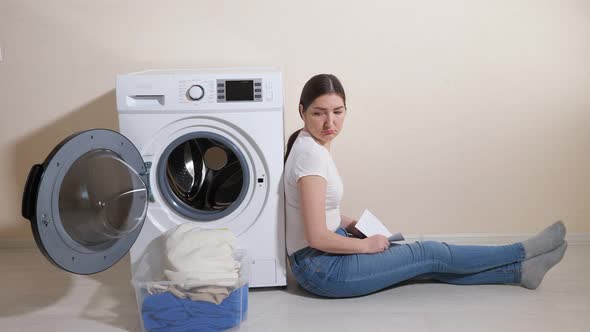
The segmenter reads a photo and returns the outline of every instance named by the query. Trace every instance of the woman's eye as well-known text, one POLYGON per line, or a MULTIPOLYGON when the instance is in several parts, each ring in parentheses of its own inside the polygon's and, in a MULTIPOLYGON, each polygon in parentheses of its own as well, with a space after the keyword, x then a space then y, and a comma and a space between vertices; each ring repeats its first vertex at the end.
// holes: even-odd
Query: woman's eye
POLYGON ((338 114, 338 115, 343 113, 343 111, 337 111, 333 113, 337 114, 338 114))
POLYGON ((315 116, 321 116, 322 114, 323 113, 316 112, 312 114, 315 116))

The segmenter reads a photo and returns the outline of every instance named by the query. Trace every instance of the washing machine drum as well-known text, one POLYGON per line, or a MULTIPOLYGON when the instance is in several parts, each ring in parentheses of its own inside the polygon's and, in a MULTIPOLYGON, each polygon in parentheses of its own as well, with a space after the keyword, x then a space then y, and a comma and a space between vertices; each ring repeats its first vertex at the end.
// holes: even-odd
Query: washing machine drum
POLYGON ((166 170, 166 183, 171 192, 172 200, 178 200, 193 210, 202 212, 223 211, 239 200, 244 186, 244 166, 232 148, 223 142, 215 139, 201 137, 187 140, 176 146, 167 157, 166 170))

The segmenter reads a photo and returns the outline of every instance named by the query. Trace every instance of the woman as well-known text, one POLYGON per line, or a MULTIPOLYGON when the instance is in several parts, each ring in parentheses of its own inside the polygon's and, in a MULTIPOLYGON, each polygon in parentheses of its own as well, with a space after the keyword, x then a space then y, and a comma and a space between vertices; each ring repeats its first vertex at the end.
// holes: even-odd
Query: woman
POLYGON ((428 241, 391 245, 385 236, 379 235, 364 238, 354 227, 356 220, 340 214, 339 208, 343 192, 343 185, 337 169, 330 155, 331 142, 336 138, 342 129, 347 110, 344 89, 336 76, 323 74, 314 76, 305 84, 300 99, 299 112, 305 126, 291 136, 288 142, 284 177, 286 201, 287 248, 292 271, 298 283, 304 288, 314 294, 327 297, 349 297, 369 294, 406 280, 415 279, 432 279, 447 283, 464 285, 475 284, 515 284, 531 289, 537 288, 546 272, 561 260, 567 247, 564 224, 560 221, 553 224, 537 235, 525 241, 508 245, 494 246, 453 245, 442 242, 428 241))

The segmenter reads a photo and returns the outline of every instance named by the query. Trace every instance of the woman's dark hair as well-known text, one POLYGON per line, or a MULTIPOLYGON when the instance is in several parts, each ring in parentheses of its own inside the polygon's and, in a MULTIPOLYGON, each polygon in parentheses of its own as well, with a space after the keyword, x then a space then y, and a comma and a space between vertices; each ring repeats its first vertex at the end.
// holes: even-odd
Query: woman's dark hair
MULTIPOLYGON (((346 99, 344 89, 341 83, 337 77, 331 74, 318 74, 309 79, 304 86, 301 93, 299 105, 303 107, 303 112, 306 112, 310 104, 317 98, 323 95, 334 93, 342 98, 346 108, 346 99)), ((285 162, 286 162, 293 145, 302 128, 296 131, 288 138, 287 149, 285 157, 285 162)))

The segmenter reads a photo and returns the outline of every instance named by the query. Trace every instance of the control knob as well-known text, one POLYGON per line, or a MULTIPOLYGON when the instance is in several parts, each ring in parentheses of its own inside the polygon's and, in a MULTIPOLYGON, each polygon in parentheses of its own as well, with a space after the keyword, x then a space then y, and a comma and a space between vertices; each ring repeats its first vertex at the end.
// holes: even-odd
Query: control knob
POLYGON ((190 87, 187 92, 187 97, 191 100, 197 101, 203 98, 205 93, 204 88, 200 85, 194 85, 190 87))

